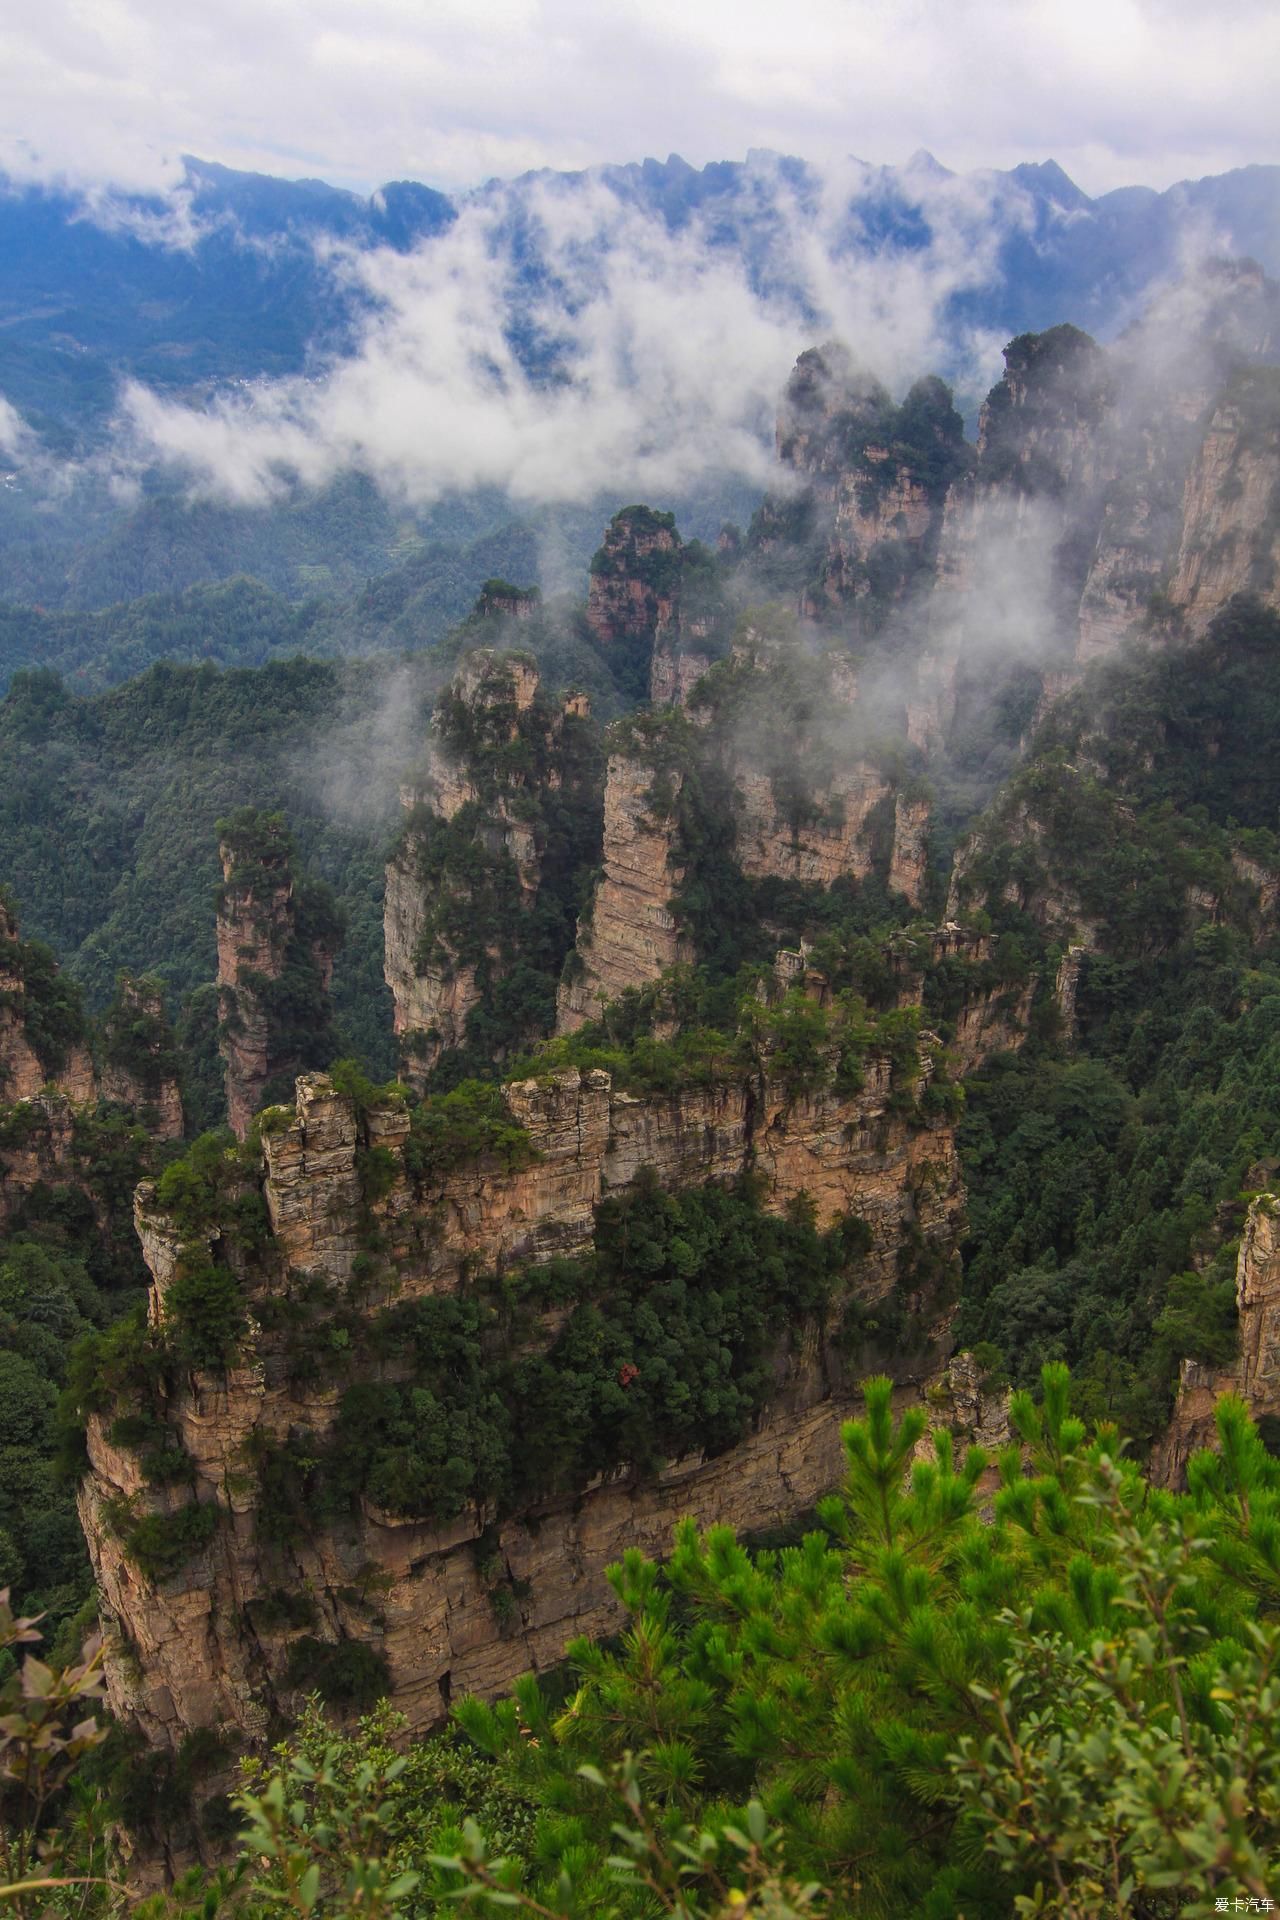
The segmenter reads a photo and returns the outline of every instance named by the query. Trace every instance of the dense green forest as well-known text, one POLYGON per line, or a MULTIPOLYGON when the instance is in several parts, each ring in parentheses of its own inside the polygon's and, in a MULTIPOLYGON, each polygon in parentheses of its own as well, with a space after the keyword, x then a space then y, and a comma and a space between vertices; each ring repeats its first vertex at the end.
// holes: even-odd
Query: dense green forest
MULTIPOLYGON (((577 604, 601 526, 613 508, 609 500, 521 510, 493 490, 451 495, 433 507, 394 510, 369 480, 346 475, 318 492, 298 491, 267 507, 239 508, 190 498, 174 488, 151 484, 127 512, 84 482, 75 496, 76 509, 52 516, 36 492, 0 486, 0 690, 22 667, 52 667, 81 693, 115 685, 160 659, 252 667, 281 652, 329 657, 436 646, 467 615, 486 579, 545 580, 552 596, 577 604)), ((750 517, 756 494, 734 478, 713 476, 677 504, 685 529, 713 538, 726 514, 750 517)))
POLYGON ((1154 1435, 1165 1418, 1169 1378, 1183 1354, 1221 1365, 1235 1345, 1234 1256, 1242 1192, 1270 1184, 1278 1141, 1277 1042, 1280 1037, 1280 930, 1260 905, 1259 887, 1277 866, 1280 784, 1272 744, 1280 718, 1280 618, 1256 606, 1236 604, 1197 645, 1116 662, 1056 710, 984 827, 966 886, 1004 936, 1055 965, 1065 946, 1045 901, 1093 933, 1080 965, 1074 1046, 1046 1024, 1024 1050, 972 1080, 961 1139, 973 1218, 960 1337, 995 1342, 1018 1380, 1032 1379, 1045 1358, 1069 1359, 1094 1410, 1120 1416, 1134 1435, 1154 1435))
MULTIPOLYGON (((66 1108, 57 1117, 68 1130, 63 1180, 39 1181, 6 1208, 6 1224, 0 1236, 0 1583, 42 1614, 65 1654, 72 1654, 95 1611, 89 1562, 75 1506, 75 1481, 59 1465, 64 1444, 56 1407, 74 1347, 144 1301, 147 1277, 133 1227, 132 1196, 138 1181, 164 1158, 144 1128, 118 1107, 66 1108)), ((87 1044, 91 1031, 76 987, 56 971, 51 952, 39 943, 9 937, 0 943, 0 966, 23 983, 27 1035, 50 1075, 62 1069, 71 1048, 87 1044)), ((0 1107, 0 1151, 9 1156, 39 1149, 51 1118, 28 1101, 0 1107)), ((110 1011, 102 1033, 103 1054, 126 1039, 117 1003, 110 1011)))
MULTIPOLYGON (((1184 1495, 1152 1490, 1140 1467, 1167 1424, 1182 1360, 1226 1367, 1236 1354, 1235 1258, 1248 1206, 1280 1168, 1280 616, 1238 598, 1199 639, 1127 648, 1034 720, 1044 682, 1019 663, 964 668, 950 750, 925 758, 884 700, 851 712, 832 676, 867 659, 895 581, 848 650, 778 606, 741 611, 776 501, 745 543, 648 554, 645 585, 690 602, 714 664, 683 710, 640 703, 651 632, 612 646, 568 601, 522 600, 492 566, 480 604, 436 638, 437 559, 415 551, 343 603, 226 580, 93 613, 4 615, 0 640, 16 667, 0 707, 0 867, 22 917, 3 957, 41 1066, 54 1075, 76 1048, 182 1084, 188 1139, 158 1141, 126 1106, 37 1099, 0 1107, 0 1149, 14 1157, 61 1142, 10 1212, 0 1251, 0 1574, 62 1671, 16 1664, 35 1630, 8 1620, 0 1839, 10 1879, 48 1867, 97 1873, 119 1818, 144 1845, 220 1858, 139 1910, 169 1919, 275 1911, 427 1915, 463 1903, 559 1916, 888 1915, 1161 1919, 1264 1893, 1280 1853, 1280 1786, 1274 1758, 1280 1580, 1280 1434, 1229 1402, 1184 1495), (291 1387, 335 1395, 333 1428, 255 1437, 256 1527, 285 1544, 365 1510, 441 1528, 487 1516, 475 1546, 498 1633, 526 1597, 490 1543, 508 1515, 579 1495, 598 1473, 653 1477, 667 1461, 739 1445, 778 1389, 776 1334, 824 1340, 847 1378, 928 1348, 928 1304, 943 1305, 989 1396, 1011 1389, 1016 1446, 962 1459, 878 1385, 847 1434, 848 1484, 778 1543, 682 1529, 662 1570, 630 1553, 612 1577, 628 1621, 615 1645, 574 1645, 565 1672, 492 1707, 464 1702, 447 1731, 400 1754, 386 1659, 373 1641, 328 1638, 309 1595, 281 1590, 248 1603, 290 1634, 287 1683, 313 1703, 236 1782, 214 1729, 161 1756, 118 1729, 39 1745, 37 1734, 93 1705, 95 1678, 69 1665, 96 1609, 74 1499, 89 1411, 172 1507, 114 1513, 114 1536, 137 1575, 162 1584, 209 1547, 220 1523, 163 1417, 183 1378, 235 1366, 249 1325, 244 1276, 271 1236, 257 1173, 262 1134, 288 1125, 271 1107, 240 1145, 222 1127, 214 904, 286 870, 296 917, 282 977, 257 986, 278 1017, 266 1101, 287 1098, 293 1064, 333 1069, 361 1115, 382 1096, 405 1115, 404 1167, 415 1192, 480 1155, 511 1169, 533 1160, 497 1081, 603 1067, 622 1097, 671 1097, 733 1076, 801 1099, 860 1092, 870 1059, 885 1064, 885 1113, 908 1130, 955 1127, 968 1211, 959 1260, 906 1233, 892 1284, 869 1305, 857 1289, 870 1229, 852 1213, 820 1233, 804 1203, 773 1217, 753 1180, 664 1194, 648 1175, 597 1207, 589 1253, 467 1276, 458 1292, 370 1303, 391 1155, 360 1144, 359 1269, 346 1292, 315 1281, 253 1307, 291 1387), (601 769, 610 751, 648 771, 644 819, 671 832, 674 916, 692 956, 571 1034, 548 1038, 600 863, 601 769), (482 1000, 418 1097, 399 1087, 383 961, 383 870, 401 832, 426 902, 415 964, 472 969, 482 1000), (863 827, 868 872, 829 885, 748 875, 735 840, 735 768, 745 755, 790 834, 839 821, 832 777, 855 762, 884 788, 863 827), (130 1197, 147 1176, 184 1239, 161 1325, 148 1324, 130 1197), (516 641, 543 675, 529 705, 470 706, 448 679, 471 649, 516 641), (974 1004, 1027 1009, 1020 1045, 961 1077, 951 1050, 974 1004), (465 769, 470 795, 450 818, 400 803, 430 736, 465 769), (898 806, 932 808, 922 894, 891 887, 898 806), (532 899, 494 819, 526 830, 540 862, 532 899), (130 1012, 122 971, 163 988, 173 1020, 130 1012), (822 986, 784 988, 772 971, 781 946, 822 986), (338 957, 326 1000, 316 932, 338 957), (969 945, 933 938, 951 913, 969 945)), ((882 437, 941 485, 964 465, 950 396, 933 384, 835 425, 860 459, 882 437)), ((813 528, 774 568, 790 590, 813 584, 813 528)), ((670 531, 667 517, 632 508, 632 532, 670 531)), ((111 1913, 116 1894, 92 1891, 76 1911, 111 1913)))
POLYGON ((386 995, 381 976, 382 855, 396 816, 395 779, 426 730, 432 673, 429 660, 385 661, 373 667, 298 659, 253 671, 160 665, 115 692, 90 700, 75 696, 48 670, 22 673, 0 708, 3 797, 0 801, 0 863, 20 904, 26 931, 48 941, 98 1010, 110 999, 119 969, 160 976, 176 1008, 215 977, 212 899, 219 882, 216 821, 245 804, 285 809, 308 869, 334 887, 350 928, 336 967, 332 998, 350 1050, 361 1051, 384 1074, 392 1068, 386 995))

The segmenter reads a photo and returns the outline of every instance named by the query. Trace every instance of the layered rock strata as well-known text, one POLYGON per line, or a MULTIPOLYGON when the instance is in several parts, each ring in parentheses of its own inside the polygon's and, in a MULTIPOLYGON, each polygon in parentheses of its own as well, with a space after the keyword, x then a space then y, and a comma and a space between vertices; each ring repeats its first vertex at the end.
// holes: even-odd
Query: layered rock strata
POLYGON ((557 1029, 572 1033, 627 989, 648 984, 670 967, 693 957, 691 942, 681 933, 669 903, 685 876, 678 849, 676 810, 682 783, 680 773, 669 775, 666 790, 657 797, 655 769, 647 762, 625 753, 614 753, 608 760, 604 799, 603 865, 589 915, 579 921, 575 949, 558 992, 557 1029))
MULTIPOLYGON (((256 1313, 236 1366, 225 1377, 195 1373, 178 1382, 164 1417, 193 1462, 194 1488, 179 1495, 142 1486, 136 1457, 110 1442, 105 1417, 90 1416, 81 1508, 108 1619, 120 1632, 108 1666, 112 1706, 158 1745, 174 1747, 195 1726, 222 1725, 239 1738, 260 1738, 274 1713, 297 1706, 287 1675, 290 1635, 264 1603, 276 1590, 309 1597, 320 1638, 364 1641, 388 1661, 393 1702, 418 1730, 435 1723, 457 1693, 502 1691, 523 1671, 554 1665, 572 1634, 612 1631, 618 1608, 603 1571, 628 1545, 663 1553, 678 1517, 764 1526, 801 1511, 841 1475, 840 1424, 859 1404, 838 1349, 818 1325, 794 1340, 780 1327, 775 1392, 753 1431, 722 1457, 675 1460, 651 1479, 618 1476, 505 1518, 471 1513, 446 1526, 397 1519, 364 1500, 349 1522, 315 1530, 296 1546, 263 1537, 255 1525, 254 1439, 305 1430, 321 1438, 335 1415, 337 1388, 293 1388, 256 1313), (157 1584, 140 1575, 118 1541, 110 1516, 122 1498, 150 1510, 192 1498, 217 1507, 215 1534, 178 1575, 157 1584), (501 1621, 492 1602, 493 1564, 518 1601, 501 1621), (473 1548, 487 1521, 485 1568, 473 1548)), ((908 1238, 949 1257, 961 1233, 963 1200, 950 1128, 903 1117, 886 1059, 871 1059, 859 1094, 816 1093, 793 1099, 766 1074, 646 1100, 616 1090, 605 1073, 568 1071, 506 1089, 510 1115, 527 1127, 534 1158, 518 1170, 482 1158, 422 1185, 403 1166, 407 1114, 393 1103, 359 1116, 322 1076, 300 1079, 292 1124, 266 1133, 260 1181, 273 1232, 266 1251, 251 1255, 214 1229, 205 1244, 232 1262, 252 1302, 305 1285, 350 1281, 360 1254, 361 1156, 379 1146, 396 1171, 373 1211, 400 1298, 456 1289, 476 1270, 581 1251, 591 1243, 594 1205, 651 1166, 665 1185, 735 1178, 748 1166, 762 1176, 766 1206, 777 1211, 804 1192, 824 1224, 853 1210, 869 1224, 871 1244, 859 1284, 872 1298, 894 1284, 908 1238)), ((139 1193, 138 1222, 153 1280, 152 1313, 163 1322, 167 1289, 188 1249, 145 1186, 139 1193)), ((903 1393, 917 1393, 936 1355, 901 1366, 903 1393)), ((928 1319, 928 1286, 907 1305, 928 1319)), ((923 1053, 916 1094, 931 1071, 923 1053)))

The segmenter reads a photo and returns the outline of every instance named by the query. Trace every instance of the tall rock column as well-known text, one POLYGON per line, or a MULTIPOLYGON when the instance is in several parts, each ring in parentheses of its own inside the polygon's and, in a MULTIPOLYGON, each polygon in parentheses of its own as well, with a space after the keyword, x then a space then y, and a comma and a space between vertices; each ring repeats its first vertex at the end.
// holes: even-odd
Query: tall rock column
POLYGON ((1193 633, 1201 633, 1234 593, 1253 592, 1271 607, 1280 606, 1280 369, 1265 367, 1243 371, 1228 387, 1214 409, 1185 485, 1181 541, 1170 579, 1169 599, 1193 633))
POLYGON ((555 981, 572 939, 578 874, 599 860, 600 754, 585 695, 573 694, 557 706, 540 688, 536 662, 527 654, 484 649, 467 657, 437 704, 424 772, 401 792, 408 816, 386 876, 384 975, 392 992, 403 1079, 422 1087, 444 1053, 465 1048, 473 1037, 472 1016, 489 1016, 482 1043, 487 1058, 502 1057, 548 1030, 553 1014, 555 981), (504 984, 523 962, 522 990, 511 993, 504 984))
POLYGON ((684 547, 673 516, 637 504, 619 511, 608 524, 602 544, 591 561, 587 621, 621 684, 639 698, 649 693, 655 642, 678 625, 684 547))
POLYGON ((0 1103, 7 1104, 30 1099, 49 1085, 78 1102, 96 1099, 95 1077, 77 990, 60 978, 52 954, 40 944, 21 940, 15 912, 0 894, 0 1103))
POLYGON ((173 1032, 166 1015, 162 983, 155 979, 121 974, 116 998, 105 1018, 103 1032, 103 1063, 100 1086, 101 1098, 131 1108, 155 1138, 163 1140, 181 1139, 185 1126, 177 1073, 177 1051, 173 1032))
POLYGON ((224 1061, 229 1125, 243 1139, 256 1112, 277 1097, 287 1097, 297 1073, 329 1062, 332 1052, 328 990, 342 925, 327 887, 298 883, 294 874, 292 841, 282 816, 248 808, 218 824, 223 880, 217 907, 219 1045, 224 1061))
POLYGON ((683 779, 678 771, 660 775, 651 762, 633 753, 618 751, 609 757, 605 786, 603 868, 590 912, 578 923, 577 940, 558 993, 557 1031, 574 1032, 628 988, 647 985, 672 965, 692 959, 692 945, 681 934, 668 903, 685 876, 677 852, 676 804, 683 779))
POLYGON ((1170 1424, 1152 1452, 1151 1477, 1160 1485, 1178 1487, 1184 1484, 1187 1460, 1200 1448, 1218 1446, 1214 1409, 1220 1396, 1228 1392, 1241 1395, 1255 1421, 1280 1424, 1280 1195, 1261 1192, 1250 1205, 1237 1259, 1236 1298, 1240 1340, 1239 1356, 1232 1365, 1217 1368, 1189 1358, 1182 1363, 1177 1399, 1170 1424))

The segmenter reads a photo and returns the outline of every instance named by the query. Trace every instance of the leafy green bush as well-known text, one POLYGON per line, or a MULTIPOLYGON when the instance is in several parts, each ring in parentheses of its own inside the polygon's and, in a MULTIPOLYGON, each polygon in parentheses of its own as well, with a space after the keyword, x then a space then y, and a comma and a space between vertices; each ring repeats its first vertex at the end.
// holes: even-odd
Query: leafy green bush
POLYGON ((386 1658, 375 1649, 354 1640, 327 1642, 306 1634, 291 1644, 286 1679, 288 1686, 316 1692, 326 1704, 346 1710, 367 1710, 388 1692, 390 1683, 386 1658))
POLYGON ((527 1164, 533 1152, 528 1132, 511 1118, 499 1088, 490 1082, 468 1080, 446 1093, 428 1097, 413 1112, 409 1137, 405 1145, 405 1165, 413 1177, 424 1181, 440 1179, 464 1162, 485 1156, 495 1156, 508 1171, 527 1164))
POLYGON ((181 1363, 194 1368, 225 1369, 234 1361, 237 1342, 245 1326, 245 1306, 241 1282, 229 1267, 190 1251, 185 1252, 165 1296, 165 1315, 172 1325, 175 1355, 181 1363))
POLYGON ((219 1526, 219 1508, 212 1502, 192 1502, 167 1512, 136 1515, 127 1503, 114 1509, 110 1515, 127 1554, 147 1579, 158 1583, 178 1573, 193 1556, 210 1543, 219 1526))
POLYGON ((739 1440, 774 1389, 779 1322, 794 1330, 815 1323, 871 1244, 865 1223, 850 1220, 821 1235, 799 1204, 784 1219, 764 1213, 750 1185, 666 1194, 649 1178, 598 1208, 594 1255, 477 1286, 460 1296, 431 1296, 383 1311, 365 1335, 373 1354, 395 1355, 405 1378, 361 1381, 345 1388, 331 1436, 258 1446, 259 1527, 269 1537, 288 1537, 320 1519, 338 1520, 361 1495, 394 1513, 445 1520, 472 1506, 504 1509, 580 1485, 597 1472, 625 1464, 650 1474, 666 1460, 698 1451, 722 1452, 739 1440), (551 1341, 539 1336, 537 1314, 558 1302, 571 1309, 551 1341))

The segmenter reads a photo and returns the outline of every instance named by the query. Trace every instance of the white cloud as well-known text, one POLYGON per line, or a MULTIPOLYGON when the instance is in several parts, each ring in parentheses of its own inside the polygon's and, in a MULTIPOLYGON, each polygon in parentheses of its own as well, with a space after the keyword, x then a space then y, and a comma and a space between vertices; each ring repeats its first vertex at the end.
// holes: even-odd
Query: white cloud
POLYGON ((11 461, 21 461, 29 457, 35 447, 35 438, 19 411, 4 396, 0 394, 0 459, 11 461))
MULTIPOLYGON (((696 223, 677 236, 596 186, 569 193, 550 182, 532 186, 525 202, 548 270, 531 305, 513 279, 504 200, 473 202, 451 230, 406 257, 389 251, 333 257, 336 269, 358 280, 377 303, 359 350, 322 377, 260 382, 199 411, 132 383, 123 395, 122 439, 138 462, 161 461, 186 474, 193 491, 247 504, 266 501, 293 482, 316 486, 341 470, 364 470, 390 493, 421 503, 459 489, 495 485, 522 502, 591 500, 602 492, 669 495, 713 472, 735 472, 766 484, 772 474, 772 424, 777 397, 799 349, 836 332, 887 382, 900 388, 942 356, 942 310, 954 291, 983 280, 998 236, 986 189, 976 181, 926 181, 935 238, 930 248, 877 260, 835 256, 835 234, 861 170, 851 166, 830 180, 817 214, 805 214, 774 179, 781 215, 772 268, 786 295, 753 292, 737 254, 711 247, 696 223), (514 313, 516 318, 560 347, 567 376, 560 382, 529 378, 505 331, 514 313)), ((975 379, 984 385, 998 369, 998 340, 975 334, 967 343, 975 379)))
POLYGON ((19 175, 166 188, 176 182, 183 150, 274 173, 310 173, 368 188, 389 177, 416 177, 453 188, 538 166, 575 167, 677 150, 697 164, 764 145, 830 162, 851 152, 894 161, 925 144, 959 169, 1054 156, 1091 192, 1135 181, 1154 185, 1280 155, 1273 82, 1280 65, 1280 13, 1269 0, 1227 0, 1214 10, 1183 0, 826 0, 700 0, 485 0, 361 0, 93 0, 50 0, 10 10, 0 29, 0 163, 19 175))

